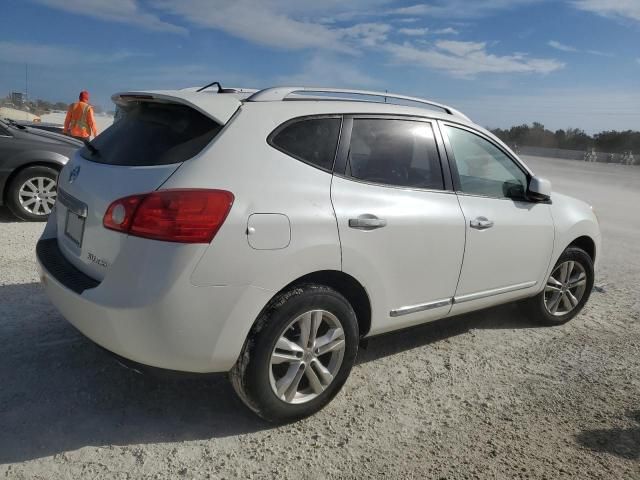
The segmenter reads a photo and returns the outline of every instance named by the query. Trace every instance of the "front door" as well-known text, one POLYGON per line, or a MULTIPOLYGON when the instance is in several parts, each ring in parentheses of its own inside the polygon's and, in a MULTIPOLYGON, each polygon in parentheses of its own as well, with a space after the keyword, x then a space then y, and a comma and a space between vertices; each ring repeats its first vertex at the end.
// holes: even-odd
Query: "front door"
POLYGON ((453 160, 452 165, 454 182, 466 223, 466 243, 463 264, 451 314, 455 314, 529 295, 539 290, 551 258, 554 238, 554 228, 549 204, 528 202, 525 197, 529 177, 522 167, 487 138, 468 129, 451 125, 442 125, 443 133, 448 141, 449 153, 453 160))
POLYGON ((445 187, 439 153, 444 147, 435 140, 434 127, 430 121, 373 117, 345 119, 341 148, 347 160, 342 168, 337 166, 332 184, 331 195, 338 223, 342 253, 342 269, 360 281, 368 293, 372 307, 372 327, 370 333, 377 333, 445 316, 450 310, 463 256, 465 229, 463 216, 455 193, 445 187))

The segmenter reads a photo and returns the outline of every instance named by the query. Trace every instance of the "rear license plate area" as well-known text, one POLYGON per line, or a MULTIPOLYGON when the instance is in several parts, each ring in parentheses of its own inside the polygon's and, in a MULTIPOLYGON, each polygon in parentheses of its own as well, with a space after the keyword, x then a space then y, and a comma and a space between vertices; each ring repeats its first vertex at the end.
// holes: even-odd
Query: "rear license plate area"
POLYGON ((85 218, 80 216, 73 212, 67 209, 67 214, 65 224, 65 233, 66 237, 70 239, 73 243, 80 247, 82 246, 82 242, 84 231, 85 222, 85 218))

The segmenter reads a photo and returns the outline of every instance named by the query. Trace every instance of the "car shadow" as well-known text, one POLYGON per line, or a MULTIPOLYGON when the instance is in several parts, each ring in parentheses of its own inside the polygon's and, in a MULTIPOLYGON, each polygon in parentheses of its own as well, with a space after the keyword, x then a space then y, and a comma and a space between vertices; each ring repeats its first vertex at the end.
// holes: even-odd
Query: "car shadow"
POLYGON ((489 309, 439 320, 402 330, 373 337, 363 342, 363 346, 358 355, 358 363, 364 363, 412 349, 421 347, 463 334, 475 329, 508 329, 541 328, 541 325, 534 322, 527 317, 516 304, 508 304, 489 309))
MULTIPOLYGON (((90 446, 117 445, 200 440, 249 433, 274 427, 254 416, 236 397, 225 375, 192 376, 188 377, 141 375, 123 368, 107 353, 80 334, 62 318, 45 296, 38 283, 0 286, 0 377, 0 464, 25 461, 90 446)), ((360 356, 360 362, 366 362, 402 351, 420 347, 477 328, 515 328, 531 326, 509 306, 437 322, 406 331, 372 339, 360 356)))
POLYGON ((14 216, 11 212, 7 207, 0 207, 0 223, 9 223, 20 222, 21 220, 14 216))
POLYGON ((578 443, 591 450, 610 454, 630 460, 640 460, 640 410, 629 413, 628 416, 639 425, 629 428, 620 428, 602 429, 586 430, 575 436, 578 443))
POLYGON ((24 461, 89 446, 171 442, 229 436, 257 431, 271 426, 256 417, 238 400, 224 375, 189 376, 184 378, 141 375, 121 367, 110 355, 87 339, 64 320, 46 298, 38 283, 0 286, 0 413, 0 464, 24 461))

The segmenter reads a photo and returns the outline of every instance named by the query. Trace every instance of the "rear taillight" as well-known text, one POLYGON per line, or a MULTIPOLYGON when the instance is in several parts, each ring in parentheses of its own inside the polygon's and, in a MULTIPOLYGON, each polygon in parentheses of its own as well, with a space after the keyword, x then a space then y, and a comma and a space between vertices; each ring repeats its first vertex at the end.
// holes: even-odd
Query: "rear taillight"
POLYGON ((109 206, 103 219, 103 227, 135 236, 166 241, 186 243, 210 243, 226 219, 235 198, 231 192, 221 190, 175 189, 158 191, 125 197, 115 201, 109 206))

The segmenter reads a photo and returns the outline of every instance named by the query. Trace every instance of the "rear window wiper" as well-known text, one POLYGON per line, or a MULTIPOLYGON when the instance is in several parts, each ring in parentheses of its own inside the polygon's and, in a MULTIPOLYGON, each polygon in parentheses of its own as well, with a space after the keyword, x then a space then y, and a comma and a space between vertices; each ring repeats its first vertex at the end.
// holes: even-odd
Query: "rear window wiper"
POLYGON ((85 146, 91 153, 93 155, 99 155, 100 153, 98 149, 94 146, 91 143, 91 142, 86 139, 83 139, 85 146))

